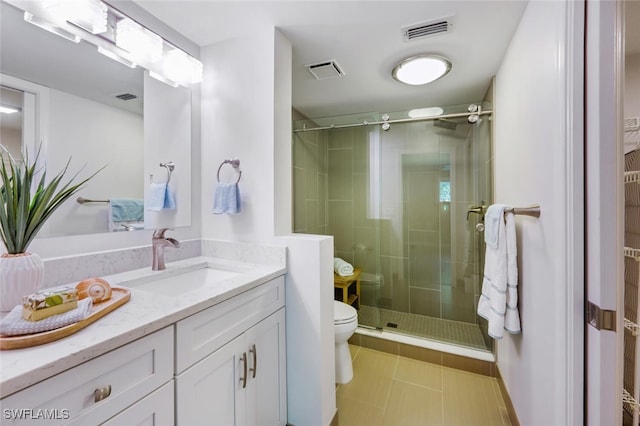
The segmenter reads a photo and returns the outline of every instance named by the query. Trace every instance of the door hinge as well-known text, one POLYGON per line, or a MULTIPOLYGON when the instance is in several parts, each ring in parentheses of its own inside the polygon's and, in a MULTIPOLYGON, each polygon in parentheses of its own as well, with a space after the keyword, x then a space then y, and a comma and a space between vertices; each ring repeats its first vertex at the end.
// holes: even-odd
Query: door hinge
POLYGON ((586 319, 589 324, 599 330, 616 331, 616 310, 606 310, 602 309, 598 306, 588 301, 586 305, 586 319))

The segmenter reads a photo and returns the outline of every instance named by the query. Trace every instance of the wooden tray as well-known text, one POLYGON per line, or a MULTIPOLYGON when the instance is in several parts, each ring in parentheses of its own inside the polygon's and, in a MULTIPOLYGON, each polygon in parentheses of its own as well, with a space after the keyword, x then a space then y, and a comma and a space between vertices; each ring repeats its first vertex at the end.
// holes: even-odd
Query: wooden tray
POLYGON ((0 336, 0 350, 19 349, 48 343, 68 336, 82 329, 124 304, 130 300, 130 290, 126 288, 116 287, 112 287, 112 296, 108 301, 93 305, 89 314, 84 320, 56 329, 44 332, 26 335, 10 336, 0 336))

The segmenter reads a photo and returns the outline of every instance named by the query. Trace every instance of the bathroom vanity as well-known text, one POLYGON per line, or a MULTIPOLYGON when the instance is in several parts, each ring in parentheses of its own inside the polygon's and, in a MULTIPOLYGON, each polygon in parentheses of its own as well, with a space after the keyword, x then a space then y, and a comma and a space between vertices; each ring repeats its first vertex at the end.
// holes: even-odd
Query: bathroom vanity
POLYGON ((152 424, 156 425, 199 424, 211 418, 224 425, 286 425, 286 387, 284 267, 199 257, 168 264, 165 271, 152 271, 147 268, 104 277, 113 285, 131 288, 130 302, 74 335, 46 345, 0 353, 1 362, 0 381, 2 424, 27 424, 33 419, 47 419, 53 424, 152 424))

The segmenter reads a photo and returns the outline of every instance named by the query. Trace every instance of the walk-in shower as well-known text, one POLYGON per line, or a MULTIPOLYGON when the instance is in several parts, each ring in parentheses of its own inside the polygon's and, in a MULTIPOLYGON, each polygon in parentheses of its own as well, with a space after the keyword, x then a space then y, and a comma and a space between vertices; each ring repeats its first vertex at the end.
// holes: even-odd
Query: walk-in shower
POLYGON ((484 250, 481 207, 491 202, 491 109, 489 104, 472 106, 466 105, 423 109, 440 113, 436 116, 422 116, 409 112, 373 113, 295 121, 293 138, 294 232, 333 235, 334 254, 362 269, 359 321, 361 327, 445 343, 487 352, 492 350, 491 341, 482 330, 484 321, 475 314, 481 285, 484 250))

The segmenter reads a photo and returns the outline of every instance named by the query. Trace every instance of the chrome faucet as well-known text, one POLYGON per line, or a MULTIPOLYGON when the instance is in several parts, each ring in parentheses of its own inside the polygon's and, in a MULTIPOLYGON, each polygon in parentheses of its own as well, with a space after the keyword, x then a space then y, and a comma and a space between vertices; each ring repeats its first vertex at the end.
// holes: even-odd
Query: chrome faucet
POLYGON ((180 242, 173 238, 165 237, 164 234, 167 230, 170 230, 170 228, 162 228, 154 231, 152 239, 152 249, 153 253, 152 270, 156 271, 165 269, 164 252, 165 248, 167 247, 180 248, 180 242))

